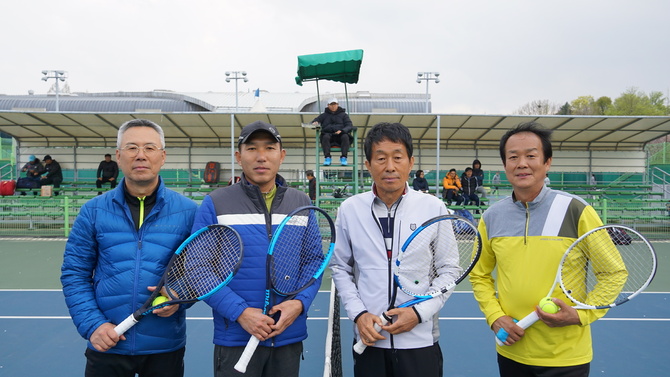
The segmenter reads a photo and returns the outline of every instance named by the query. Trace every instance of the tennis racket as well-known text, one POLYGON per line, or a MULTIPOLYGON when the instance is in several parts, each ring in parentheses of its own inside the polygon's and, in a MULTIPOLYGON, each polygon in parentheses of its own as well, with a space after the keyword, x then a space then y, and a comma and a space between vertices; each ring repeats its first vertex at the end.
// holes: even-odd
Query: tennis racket
POLYGON ((194 233, 179 246, 170 260, 164 273, 156 288, 147 301, 138 309, 115 327, 115 331, 120 335, 124 333, 152 311, 169 305, 190 303, 203 300, 229 283, 241 264, 243 253, 243 247, 239 233, 229 226, 215 224, 200 229, 194 233), (153 300, 161 294, 161 289, 168 294, 168 300, 158 305, 152 306, 153 300))
MULTIPOLYGON (((648 240, 635 230, 621 225, 608 225, 593 229, 575 240, 563 255, 553 284, 546 297, 553 296, 555 287, 559 284, 563 292, 574 304, 576 309, 607 309, 624 304, 638 295, 649 285, 655 274, 657 267, 656 253, 648 240)), ((516 323, 525 330, 537 321, 539 317, 534 311, 516 323)), ((496 342, 502 346, 509 334, 501 327, 496 334, 496 342)))
MULTIPOLYGON (((278 226, 272 236, 268 250, 266 266, 266 281, 268 285, 265 291, 265 301, 263 309, 265 315, 270 307, 271 295, 272 291, 288 300, 295 298, 301 291, 310 286, 321 276, 328 264, 334 248, 335 238, 335 230, 333 222, 329 215, 323 210, 314 206, 305 206, 297 209, 288 214, 278 226)), ((239 372, 244 373, 260 341, 255 336, 251 336, 241 356, 234 368, 239 372)))
MULTIPOLYGON (((399 308, 408 307, 439 296, 451 290, 467 276, 479 258, 482 246, 481 237, 475 226, 468 219, 455 215, 443 215, 431 219, 425 222, 411 234, 402 246, 393 267, 395 289, 388 309, 393 309, 398 289, 415 298, 397 306, 399 308)), ((368 347, 360 340, 353 346, 356 353, 360 354, 368 347)), ((383 326, 391 320, 383 312, 380 317, 383 326)), ((377 332, 381 331, 381 327, 375 323, 374 327, 377 332)))

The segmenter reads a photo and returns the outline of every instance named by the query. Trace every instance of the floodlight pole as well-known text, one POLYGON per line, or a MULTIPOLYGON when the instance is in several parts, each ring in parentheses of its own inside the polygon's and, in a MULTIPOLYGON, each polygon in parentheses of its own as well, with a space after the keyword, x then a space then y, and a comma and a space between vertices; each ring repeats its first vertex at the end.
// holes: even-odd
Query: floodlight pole
POLYGON ((235 80, 235 112, 231 114, 231 183, 234 183, 235 179, 235 136, 234 138, 235 115, 238 111, 238 80, 242 79, 244 82, 248 82, 247 71, 228 71, 224 73, 226 77, 225 81, 230 82, 231 80, 235 80))
POLYGON ((425 108, 425 112, 429 114, 429 82, 434 80, 436 84, 440 82, 439 78, 440 72, 418 72, 416 82, 420 84, 422 81, 426 81, 426 93, 425 97, 426 101, 425 108))
POLYGON ((60 93, 59 85, 59 81, 64 81, 67 77, 67 71, 61 70, 43 70, 42 73, 45 76, 41 78, 45 82, 49 79, 55 79, 55 84, 56 100, 55 111, 58 112, 59 110, 59 91, 60 93))

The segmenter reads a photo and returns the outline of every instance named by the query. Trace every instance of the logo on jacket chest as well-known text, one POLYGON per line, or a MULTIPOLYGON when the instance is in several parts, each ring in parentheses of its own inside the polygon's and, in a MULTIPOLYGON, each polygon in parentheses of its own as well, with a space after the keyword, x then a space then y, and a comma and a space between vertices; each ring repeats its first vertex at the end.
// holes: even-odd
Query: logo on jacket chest
POLYGON ((410 225, 410 229, 411 231, 415 231, 417 228, 417 224, 415 223, 411 223, 410 225))

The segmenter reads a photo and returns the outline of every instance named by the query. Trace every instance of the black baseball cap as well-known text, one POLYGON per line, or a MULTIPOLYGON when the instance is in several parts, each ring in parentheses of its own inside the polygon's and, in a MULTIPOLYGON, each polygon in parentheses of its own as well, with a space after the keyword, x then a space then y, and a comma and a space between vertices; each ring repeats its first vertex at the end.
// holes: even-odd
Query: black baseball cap
POLYGON ((281 143, 281 137, 276 128, 271 124, 260 121, 257 121, 252 123, 245 126, 241 132, 238 141, 238 146, 245 143, 252 134, 259 131, 263 131, 271 134, 276 141, 281 143))

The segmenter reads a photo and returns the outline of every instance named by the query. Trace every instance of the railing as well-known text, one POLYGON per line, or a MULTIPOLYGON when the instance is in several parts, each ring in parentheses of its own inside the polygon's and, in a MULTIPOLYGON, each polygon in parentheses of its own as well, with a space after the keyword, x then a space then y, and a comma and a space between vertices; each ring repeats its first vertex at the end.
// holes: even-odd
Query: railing
MULTIPOLYGON (((67 237, 82 205, 94 195, 73 195, 66 190, 64 195, 49 197, 34 196, 30 193, 24 196, 17 193, 12 196, 0 197, 0 237, 67 237)), ((580 193, 574 190, 574 193, 583 197, 593 205, 605 224, 621 224, 630 226, 642 232, 645 236, 655 239, 670 239, 670 202, 659 195, 644 195, 652 192, 648 188, 639 195, 622 195, 630 192, 622 190, 621 195, 606 195, 605 191, 591 190, 580 193)), ((320 203, 323 208, 332 211, 334 216, 338 207, 345 198, 334 198, 331 193, 324 192, 325 195, 320 203)), ((470 210, 476 219, 489 207, 486 203, 479 206, 449 206, 453 209, 462 208, 470 210)), ((196 201, 205 197, 205 188, 184 188, 184 190, 197 190, 183 193, 196 201)), ((498 188, 505 191, 494 194, 490 191, 488 197, 490 204, 511 193, 509 187, 498 188)), ((667 186, 670 181, 670 174, 656 172, 660 181, 667 186)))
POLYGON ((629 226, 639 231, 647 237, 651 239, 662 239, 667 240, 670 236, 670 204, 664 199, 628 200, 624 199, 620 200, 615 200, 604 199, 594 201, 593 206, 599 214, 605 224, 621 224, 629 226))
POLYGON ((76 216, 79 212, 80 207, 85 203, 87 199, 73 199, 66 196, 52 197, 9 196, 0 198, 0 236, 20 236, 35 237, 52 236, 67 237, 76 216))
POLYGON ((667 172, 657 167, 652 167, 649 173, 650 177, 649 179, 652 184, 652 190, 658 192, 663 192, 663 199, 670 199, 670 173, 667 172))
POLYGON ((9 180, 14 179, 14 172, 13 165, 10 163, 0 166, 0 180, 9 180))
POLYGON ((649 153, 648 161, 650 165, 665 164, 670 164, 670 143, 664 142, 665 143, 660 143, 648 145, 647 149, 649 153))

